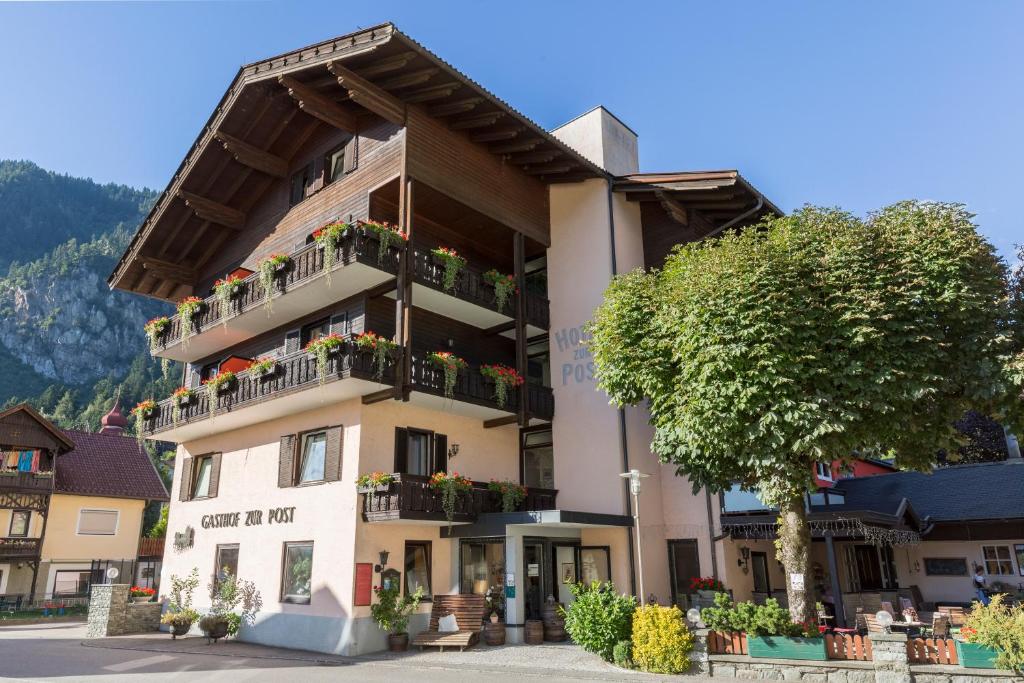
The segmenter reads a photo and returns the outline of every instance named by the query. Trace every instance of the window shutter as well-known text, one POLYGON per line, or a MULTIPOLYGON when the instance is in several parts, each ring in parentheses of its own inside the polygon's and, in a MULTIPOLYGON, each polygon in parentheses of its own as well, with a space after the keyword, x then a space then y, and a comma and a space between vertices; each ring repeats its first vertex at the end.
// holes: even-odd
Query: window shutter
POLYGON ((325 456, 324 477, 325 481, 338 481, 341 479, 342 451, 343 440, 342 427, 339 426, 335 427, 329 427, 326 431, 326 449, 325 456))
POLYGON ((291 434, 282 436, 280 438, 279 478, 278 483, 278 487, 293 487, 295 482, 294 466, 296 435, 291 434))
POLYGON ((325 160, 323 156, 317 156, 311 164, 312 181, 310 190, 306 196, 320 190, 325 185, 325 160))
POLYGON ((190 492, 192 477, 192 471, 193 457, 185 457, 182 462, 181 471, 181 476, 179 488, 179 501, 188 501, 190 498, 190 492))
POLYGON ((395 435, 395 451, 394 472, 399 473, 403 473, 407 471, 408 439, 408 430, 405 428, 396 428, 395 435))
POLYGON ((291 330, 286 333, 285 342, 285 355, 297 352, 299 349, 301 338, 301 329, 294 329, 296 330, 291 330))
POLYGON ((193 364, 186 365, 188 374, 185 385, 192 389, 195 389, 199 387, 201 382, 199 369, 193 364))
POLYGON ((434 463, 433 471, 437 472, 440 471, 447 472, 447 454, 448 450, 447 441, 447 436, 443 434, 434 434, 433 445, 433 457, 434 463))
POLYGON ((330 320, 330 332, 342 335, 346 334, 347 313, 342 313, 337 315, 332 316, 330 320))
POLYGON ((353 135, 346 145, 344 152, 343 170, 346 175, 356 169, 358 164, 358 135, 353 135))
POLYGON ((211 455, 211 467, 209 484, 208 497, 216 497, 218 494, 219 479, 222 454, 220 453, 215 453, 211 455))

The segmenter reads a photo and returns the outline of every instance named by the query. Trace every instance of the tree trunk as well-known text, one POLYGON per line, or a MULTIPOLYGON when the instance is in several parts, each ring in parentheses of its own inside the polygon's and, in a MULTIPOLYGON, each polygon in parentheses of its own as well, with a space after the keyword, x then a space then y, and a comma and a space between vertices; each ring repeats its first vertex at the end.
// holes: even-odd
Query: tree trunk
POLYGON ((808 525, 803 495, 798 495, 783 502, 780 506, 778 537, 779 557, 784 567, 786 587, 790 613, 794 622, 806 623, 815 619, 813 588, 810 573, 810 530, 808 525))

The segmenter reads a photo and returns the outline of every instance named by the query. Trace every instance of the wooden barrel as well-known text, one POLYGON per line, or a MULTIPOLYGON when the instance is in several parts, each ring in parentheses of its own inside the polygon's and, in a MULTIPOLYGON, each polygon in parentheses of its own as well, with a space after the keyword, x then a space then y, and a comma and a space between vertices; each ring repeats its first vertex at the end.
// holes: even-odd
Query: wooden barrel
POLYGON ((552 602, 553 603, 545 603, 542 609, 542 619, 545 624, 555 622, 564 624, 564 618, 561 613, 561 604, 552 602))
POLYGON ((538 620, 528 620, 525 622, 524 635, 526 644, 534 645, 543 643, 544 637, 544 626, 542 621, 538 620))
POLYGON ((556 622, 544 622, 544 639, 548 641, 559 642, 566 640, 566 632, 564 626, 564 621, 560 621, 556 622))
POLYGON ((505 645, 506 633, 505 624, 501 622, 497 622, 493 623, 489 621, 484 624, 484 639, 487 645, 505 645))

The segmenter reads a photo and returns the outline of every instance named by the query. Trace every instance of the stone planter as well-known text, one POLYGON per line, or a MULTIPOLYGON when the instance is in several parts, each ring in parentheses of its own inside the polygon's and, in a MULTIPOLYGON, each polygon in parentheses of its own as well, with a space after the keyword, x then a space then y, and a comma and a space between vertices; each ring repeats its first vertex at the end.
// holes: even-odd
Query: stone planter
POLYGON ((402 633, 398 634, 388 634, 388 649, 392 652, 403 652, 408 650, 409 638, 408 633, 402 633))
POLYGON ((996 669, 995 661, 997 654, 995 650, 987 646, 974 643, 970 643, 959 640, 954 640, 955 644, 959 665, 963 667, 973 668, 996 669))
POLYGON ((747 634, 748 653, 750 657, 755 658, 788 659, 826 661, 827 655, 824 644, 824 638, 813 638, 774 636, 755 636, 747 634))
POLYGON ((130 602, 133 604, 140 604, 150 602, 153 598, 153 596, 130 596, 130 602))

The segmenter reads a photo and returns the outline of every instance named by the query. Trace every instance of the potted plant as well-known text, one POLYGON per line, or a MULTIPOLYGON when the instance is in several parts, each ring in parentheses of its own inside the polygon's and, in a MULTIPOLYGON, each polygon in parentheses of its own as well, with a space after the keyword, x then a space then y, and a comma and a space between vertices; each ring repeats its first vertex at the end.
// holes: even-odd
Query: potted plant
POLYGON ((1000 668, 1019 672, 1024 671, 1024 605, 1010 606, 1006 604, 1006 594, 994 594, 988 606, 975 602, 954 642, 960 666, 978 668, 1000 668))
POLYGON ((142 603, 149 602, 152 600, 156 593, 155 589, 146 587, 132 586, 129 590, 129 596, 132 603, 142 603))
POLYGON ((195 296, 188 296, 180 301, 177 307, 177 313, 179 317, 181 331, 180 336, 183 347, 187 345, 187 341, 194 329, 194 319, 202 310, 205 304, 203 300, 195 296))
POLYGON ((494 396, 499 408, 504 408, 507 403, 508 394, 510 390, 523 384, 525 379, 513 368, 500 364, 494 364, 481 366, 480 370, 482 375, 488 380, 494 383, 495 387, 495 392, 494 396))
POLYGON ((780 606, 776 599, 768 598, 762 606, 750 602, 734 603, 726 592, 715 594, 715 607, 704 608, 701 613, 701 619, 710 630, 717 631, 742 631, 746 633, 749 657, 826 661, 827 654, 820 628, 814 622, 794 623, 788 610, 780 606))
POLYGON ((276 359, 269 357, 260 357, 251 363, 247 369, 251 376, 262 378, 266 378, 272 376, 277 370, 278 365, 276 359))
POLYGON ((255 613, 262 607, 262 597, 252 581, 244 581, 226 570, 214 576, 208 586, 211 602, 211 612, 201 620, 199 625, 208 639, 216 642, 220 638, 236 636, 243 623, 250 624, 254 622, 255 613))
POLYGON ((377 602, 371 605, 371 613, 378 626, 389 634, 388 639, 389 650, 393 652, 401 652, 408 650, 408 636, 407 629, 410 616, 417 608, 423 595, 423 586, 418 587, 413 594, 400 597, 400 589, 398 585, 391 584, 386 586, 375 586, 374 591, 377 597, 377 602))
POLYGON ((135 418, 135 429, 137 440, 141 443, 143 440, 145 426, 144 422, 152 417, 157 407, 156 401, 150 399, 145 399, 137 404, 130 412, 135 418))
POLYGON ((488 485, 488 489, 492 492, 499 494, 501 498, 502 511, 507 513, 515 511, 521 503, 525 500, 527 493, 527 488, 515 482, 507 480, 498 480, 492 479, 488 485))
POLYGON ((367 331, 355 336, 355 349, 365 353, 373 353, 371 368, 374 372, 374 377, 378 382, 382 380, 384 370, 388 361, 393 355, 394 351, 398 348, 398 344, 371 331, 367 331))
POLYGON ((391 484, 395 481, 395 477, 391 473, 376 471, 369 474, 361 475, 357 480, 357 492, 362 493, 385 492, 389 489, 391 484))
POLYGON ((228 614, 210 614, 201 618, 199 622, 199 627, 203 631, 208 643, 212 640, 215 644, 220 639, 228 636, 229 625, 228 614))
POLYGON ((460 494, 468 493, 472 487, 472 481, 456 472, 450 473, 442 472, 436 472, 429 481, 429 486, 442 494, 442 506, 450 527, 454 517, 457 501, 460 494))
POLYGON ((161 623, 170 626, 170 631, 173 639, 180 635, 186 635, 190 629, 193 622, 199 619, 199 615, 192 607, 192 600, 193 594, 199 583, 198 569, 194 567, 190 574, 183 578, 172 574, 170 579, 171 587, 167 610, 161 618, 161 623))
POLYGON ((236 379, 236 374, 231 371, 221 371, 214 376, 203 381, 202 384, 206 386, 211 419, 215 416, 218 403, 218 398, 219 394, 229 391, 236 379))
POLYGON ((172 419, 173 423, 177 428, 183 408, 191 403, 195 394, 190 388, 182 386, 176 389, 172 394, 172 419))
POLYGON ((170 319, 166 316, 161 316, 149 320, 144 326, 144 331, 149 341, 151 351, 156 349, 160 341, 168 328, 170 324, 170 319))
POLYGON ((179 636, 185 636, 189 631, 193 623, 199 619, 199 615, 195 610, 189 609, 179 611, 165 613, 161 618, 161 624, 169 626, 172 639, 176 639, 179 636))
POLYGON ((337 260, 337 252, 342 240, 349 234, 350 224, 343 222, 333 221, 315 230, 312 234, 314 241, 323 250, 324 268, 328 287, 331 283, 331 272, 337 260))
POLYGON ((442 281, 442 288, 446 291, 450 292, 454 290, 456 285, 458 276, 465 267, 467 262, 465 258, 459 255, 456 250, 444 247, 438 247, 431 250, 435 261, 443 266, 442 281))
POLYGON ((340 334, 332 333, 317 338, 310 341, 305 348, 306 352, 316 359, 318 380, 321 387, 324 383, 326 378, 328 357, 339 353, 345 344, 345 339, 340 334))
POLYGON ((494 287, 495 293, 495 301, 499 314, 503 311, 511 296, 519 291, 513 274, 503 274, 495 269, 490 269, 483 274, 484 281, 494 287))
POLYGON ((386 256, 392 244, 399 244, 408 241, 408 235, 395 225, 385 222, 368 221, 360 225, 360 231, 364 236, 373 235, 378 239, 378 265, 383 265, 386 256))
POLYGON ((243 279, 237 275, 231 274, 222 279, 218 279, 214 284, 214 292, 219 303, 220 319, 225 327, 227 323, 227 318, 232 306, 232 301, 242 293, 243 289, 243 279))
POLYGON ((710 600, 714 600, 717 593, 721 593, 726 591, 725 585, 721 581, 711 577, 692 577, 690 580, 690 591, 696 593, 701 599, 710 600))
POLYGON ((453 396, 454 389, 459 371, 464 370, 468 367, 467 362, 453 353, 445 351, 429 353, 428 359, 430 363, 442 369, 444 373, 444 386, 443 391, 446 398, 451 399, 453 396))
POLYGON ((492 586, 488 591, 485 597, 489 618, 484 628, 484 639, 487 644, 492 646, 505 644, 506 634, 506 628, 503 622, 505 606, 505 598, 502 586, 492 586))

